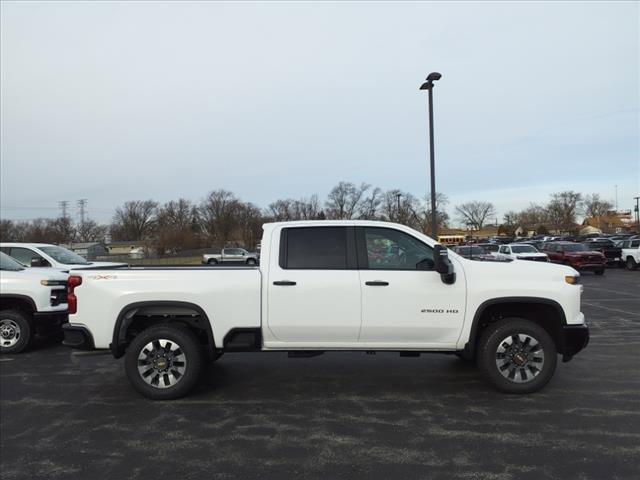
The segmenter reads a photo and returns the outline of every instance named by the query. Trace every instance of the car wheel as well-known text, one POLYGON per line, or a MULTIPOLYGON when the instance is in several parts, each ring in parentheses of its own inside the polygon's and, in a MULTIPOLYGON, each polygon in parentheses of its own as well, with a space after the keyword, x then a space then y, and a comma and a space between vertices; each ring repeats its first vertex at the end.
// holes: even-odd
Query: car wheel
POLYGON ((201 372, 203 363, 202 348, 194 334, 186 328, 179 326, 165 324, 151 327, 143 331, 134 338, 126 352, 125 365, 126 374, 134 388, 145 397, 155 400, 164 400, 180 398, 188 393, 195 385, 201 372))
POLYGON ((18 310, 4 310, 0 312, 0 353, 5 354, 18 353, 24 350, 28 345, 31 339, 32 326, 26 314, 18 310))
POLYGON ((604 269, 598 269, 594 271, 595 275, 601 276, 602 275, 606 272, 605 271, 604 269))
POLYGON ((517 318, 506 318, 488 327, 483 333, 479 341, 477 358, 478 365, 484 377, 496 388, 504 392, 521 394, 536 392, 549 382, 554 373, 557 363, 557 350, 553 340, 544 328, 529 320, 517 318))
POLYGON ((207 263, 209 265, 217 265, 218 263, 219 262, 215 259, 209 259, 207 263))
POLYGON ((254 266, 257 264, 256 260, 252 258, 251 258, 246 261, 246 263, 247 265, 254 266))
POLYGON ((637 264, 633 258, 632 257, 628 257, 626 260, 626 268, 631 271, 636 269, 637 268, 637 264))

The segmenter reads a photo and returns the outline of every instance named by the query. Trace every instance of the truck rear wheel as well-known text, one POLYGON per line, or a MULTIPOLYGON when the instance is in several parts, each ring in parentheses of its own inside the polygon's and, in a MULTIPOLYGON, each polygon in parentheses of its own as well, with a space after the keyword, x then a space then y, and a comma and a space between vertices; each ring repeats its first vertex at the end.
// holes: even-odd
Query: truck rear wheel
POLYGON ((5 354, 18 353, 24 350, 30 342, 32 329, 31 324, 26 314, 19 310, 4 310, 0 312, 0 353, 5 354))
POLYGON ((628 257, 625 262, 627 270, 629 270, 631 271, 636 269, 637 268, 637 264, 634 259, 635 258, 629 257, 628 257))
POLYGON ((557 350, 553 340, 544 328, 529 320, 517 318, 506 318, 487 327, 479 341, 477 359, 478 365, 484 377, 497 389, 509 393, 531 393, 539 390, 548 383, 554 373, 557 363, 557 350))
POLYGON ((134 338, 126 352, 125 365, 126 374, 134 388, 145 397, 155 400, 164 400, 180 398, 188 393, 195 385, 199 378, 203 362, 201 347, 196 337, 191 331, 184 327, 165 324, 151 327, 143 331, 134 338))

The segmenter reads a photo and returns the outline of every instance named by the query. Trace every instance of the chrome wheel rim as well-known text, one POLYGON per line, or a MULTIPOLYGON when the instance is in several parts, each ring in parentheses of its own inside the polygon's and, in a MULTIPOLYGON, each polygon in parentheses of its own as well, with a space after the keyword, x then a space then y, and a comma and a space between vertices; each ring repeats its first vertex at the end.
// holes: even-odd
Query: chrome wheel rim
POLYGON ((9 348, 17 344, 20 339, 21 335, 21 330, 18 324, 14 321, 10 319, 2 319, 0 322, 0 346, 3 348, 9 348))
POLYGON ((541 344, 537 339, 530 335, 521 333, 508 336, 500 342, 496 351, 495 361, 499 372, 508 380, 515 383, 526 383, 530 382, 540 374, 544 365, 545 358, 544 351, 541 344))
POLYGON ((175 386, 183 377, 187 366, 187 359, 179 344, 171 340, 165 339, 158 339, 150 342, 142 348, 138 357, 138 371, 141 377, 145 382, 153 387, 163 389, 175 386))

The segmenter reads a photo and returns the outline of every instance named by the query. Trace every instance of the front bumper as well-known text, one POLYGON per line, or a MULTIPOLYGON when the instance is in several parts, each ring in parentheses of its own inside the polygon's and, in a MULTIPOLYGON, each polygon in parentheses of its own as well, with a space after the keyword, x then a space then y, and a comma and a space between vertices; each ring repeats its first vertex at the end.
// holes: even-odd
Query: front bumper
POLYGON ((60 331, 60 327, 68 322, 68 315, 66 309, 61 311, 55 311, 35 312, 33 315, 35 325, 37 333, 42 334, 46 334, 60 331))
POLYGON ((91 350, 95 349, 95 346, 93 338, 90 332, 86 327, 67 323, 68 324, 63 325, 64 338, 63 345, 76 349, 87 350, 91 350))
POLYGON ((563 325, 560 338, 560 352, 563 356, 563 362, 569 361, 576 354, 582 350, 588 345, 590 337, 589 328, 587 324, 571 325, 563 325))

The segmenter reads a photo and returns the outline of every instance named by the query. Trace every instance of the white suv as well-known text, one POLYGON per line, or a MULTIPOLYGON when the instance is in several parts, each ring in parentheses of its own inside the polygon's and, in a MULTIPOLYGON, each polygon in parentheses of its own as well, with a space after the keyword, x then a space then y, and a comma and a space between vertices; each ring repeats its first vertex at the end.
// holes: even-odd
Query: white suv
POLYGON ((119 266, 126 266, 126 264, 109 262, 90 262, 81 256, 65 248, 51 244, 33 243, 0 243, 0 251, 12 257, 28 267, 52 267, 68 273, 72 269, 80 269, 90 267, 96 267, 105 268, 119 266))
POLYGON ((501 245, 496 255, 499 259, 506 260, 510 259, 513 260, 527 260, 549 262, 549 257, 544 253, 539 252, 534 246, 522 243, 515 243, 513 244, 501 245))
POLYGON ((23 265, 7 255, 0 252, 0 353, 18 353, 26 347, 36 332, 52 331, 59 328, 67 319, 67 281, 68 275, 55 269, 28 269, 23 265))

